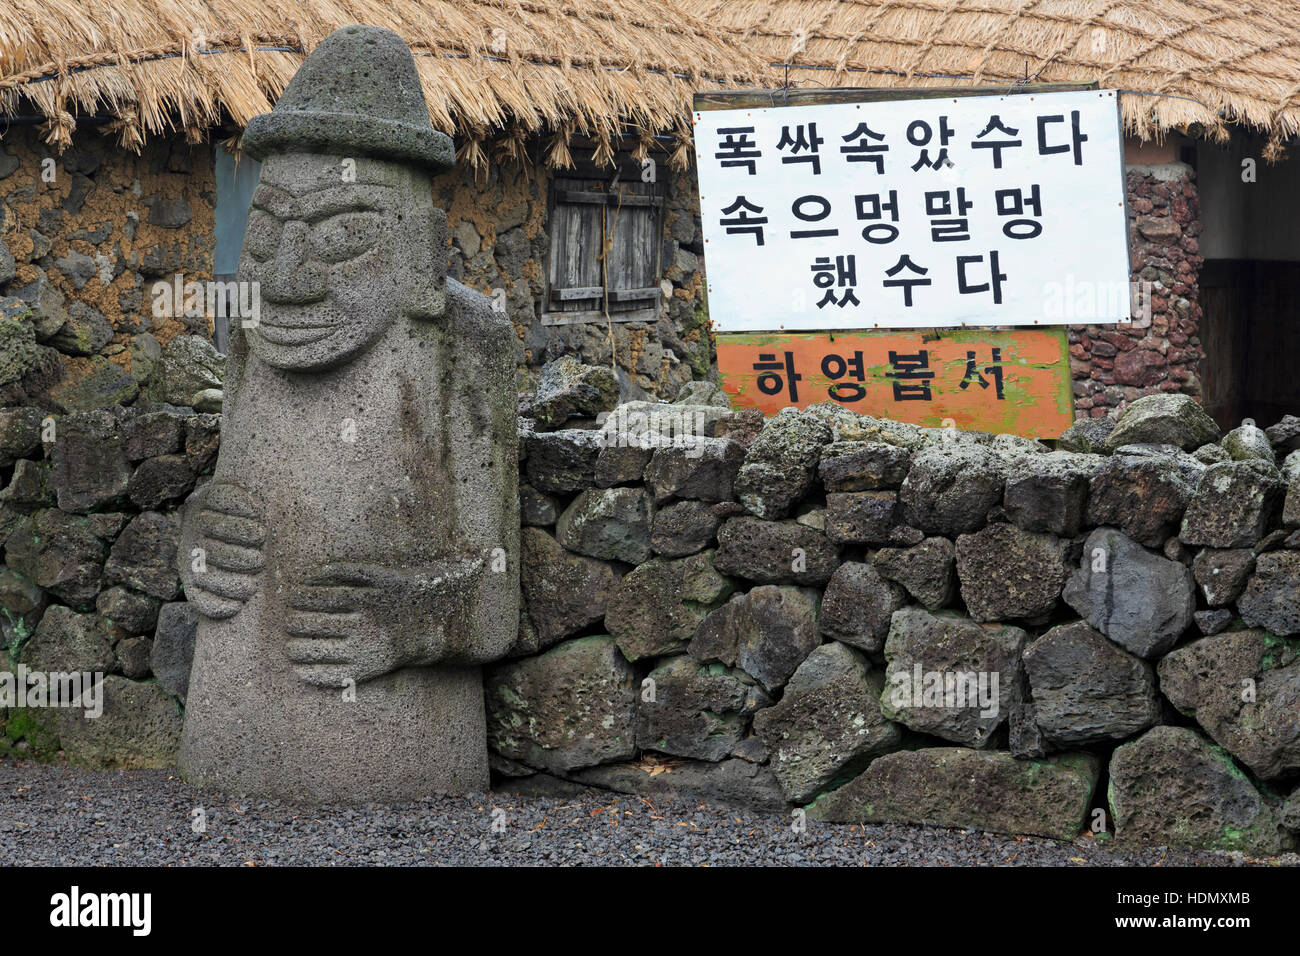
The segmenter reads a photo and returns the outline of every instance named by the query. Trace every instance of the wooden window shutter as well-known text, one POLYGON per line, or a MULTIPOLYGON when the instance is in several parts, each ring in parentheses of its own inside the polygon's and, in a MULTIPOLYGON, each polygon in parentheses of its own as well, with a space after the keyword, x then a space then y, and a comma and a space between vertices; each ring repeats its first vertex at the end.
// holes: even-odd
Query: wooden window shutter
POLYGON ((553 202, 550 225, 551 239, 548 294, 543 321, 545 325, 604 320, 607 313, 610 321, 653 321, 657 318, 660 296, 662 229, 664 197, 657 185, 634 182, 612 184, 604 179, 557 178, 553 182, 553 202))

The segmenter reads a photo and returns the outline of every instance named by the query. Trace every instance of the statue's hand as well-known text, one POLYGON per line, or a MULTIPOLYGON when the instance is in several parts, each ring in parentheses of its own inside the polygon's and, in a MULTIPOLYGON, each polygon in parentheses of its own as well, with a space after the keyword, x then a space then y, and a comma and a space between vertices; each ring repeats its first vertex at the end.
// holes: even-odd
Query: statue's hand
POLYGON ((208 618, 224 619, 234 616, 258 590, 258 576, 264 565, 262 547, 266 538, 261 509, 252 495, 238 485, 215 482, 192 501, 185 520, 178 558, 187 600, 208 618))
POLYGON ((478 557, 413 568, 393 568, 361 563, 332 563, 290 589, 287 652, 296 674, 306 682, 323 687, 343 687, 350 681, 358 683, 404 667, 433 665, 444 658, 448 620, 463 611, 467 597, 484 571, 485 559, 478 557))

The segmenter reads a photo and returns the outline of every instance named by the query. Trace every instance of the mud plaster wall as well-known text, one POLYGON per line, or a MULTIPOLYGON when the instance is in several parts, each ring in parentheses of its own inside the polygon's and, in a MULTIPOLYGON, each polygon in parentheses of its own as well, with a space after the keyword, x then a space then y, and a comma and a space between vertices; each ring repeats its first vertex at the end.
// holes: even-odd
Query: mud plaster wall
POLYGON ((616 366, 624 400, 647 397, 673 398, 683 383, 708 376, 713 359, 702 289, 702 242, 694 172, 671 173, 664 219, 660 318, 655 324, 591 322, 561 326, 542 325, 549 243, 548 201, 553 173, 550 169, 495 162, 478 173, 464 165, 434 180, 435 203, 448 211, 449 275, 486 294, 501 299, 517 333, 516 353, 520 393, 533 392, 539 371, 546 363, 568 353, 592 365, 616 366))
MULTIPOLYGON (((63 312, 72 316, 78 335, 74 341, 70 329, 44 347, 45 374, 27 401, 69 411, 132 403, 160 348, 180 333, 208 333, 204 319, 154 318, 150 288, 157 279, 182 273, 187 281, 210 280, 213 260, 213 209, 216 197, 210 144, 187 144, 182 136, 150 139, 139 156, 119 147, 112 138, 86 132, 61 156, 53 154, 33 128, 16 128, 6 134, 0 148, 0 215, 3 219, 2 268, 13 256, 13 269, 1 268, 5 294, 25 300, 51 326, 63 312)), ((24 404, 12 396, 0 404, 24 404)))

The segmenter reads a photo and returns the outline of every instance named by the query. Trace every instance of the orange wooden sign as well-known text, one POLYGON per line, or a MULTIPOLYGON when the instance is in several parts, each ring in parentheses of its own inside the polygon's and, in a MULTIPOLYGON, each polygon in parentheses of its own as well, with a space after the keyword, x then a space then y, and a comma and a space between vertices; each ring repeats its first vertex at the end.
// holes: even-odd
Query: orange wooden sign
POLYGON ((1026 329, 951 329, 926 332, 871 331, 851 333, 725 334, 717 335, 718 364, 724 388, 737 408, 757 408, 770 415, 786 407, 804 407, 831 399, 856 412, 926 426, 942 426, 948 419, 957 428, 1042 438, 1056 438, 1073 423, 1073 403, 1066 331, 1058 327, 1026 329))

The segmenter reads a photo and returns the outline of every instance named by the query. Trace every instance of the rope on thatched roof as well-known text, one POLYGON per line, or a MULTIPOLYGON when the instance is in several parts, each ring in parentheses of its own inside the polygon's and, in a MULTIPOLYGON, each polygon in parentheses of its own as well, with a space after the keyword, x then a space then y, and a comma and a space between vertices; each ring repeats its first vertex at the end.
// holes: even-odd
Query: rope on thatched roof
MULTIPOLYGON (((35 109, 45 118, 51 144, 66 147, 79 117, 107 117, 122 143, 137 149, 147 136, 182 130, 191 140, 223 122, 240 130, 252 116, 268 111, 307 53, 333 30, 359 20, 396 30, 413 50, 434 126, 463 140, 461 152, 476 162, 486 162, 485 144, 518 156, 513 139, 563 130, 604 142, 645 128, 655 136, 672 136, 696 89, 754 84, 762 65, 735 38, 686 13, 677 0, 560 0, 310 0, 88 0, 6 0, 0 7, 0 115, 35 109)), ((550 153, 563 160, 565 149, 550 153)))
POLYGON ((1218 139, 1226 138, 1228 125, 1237 124, 1268 136, 1268 155, 1277 156, 1300 132, 1300 0, 1252 3, 1247 0, 681 0, 695 16, 731 31, 765 60, 767 86, 804 82, 819 71, 833 71, 835 86, 888 87, 950 85, 954 80, 974 85, 1013 84, 1026 78, 1044 82, 1094 82, 1132 94, 1120 99, 1126 131, 1144 139, 1157 138, 1171 130, 1198 128, 1218 139))

